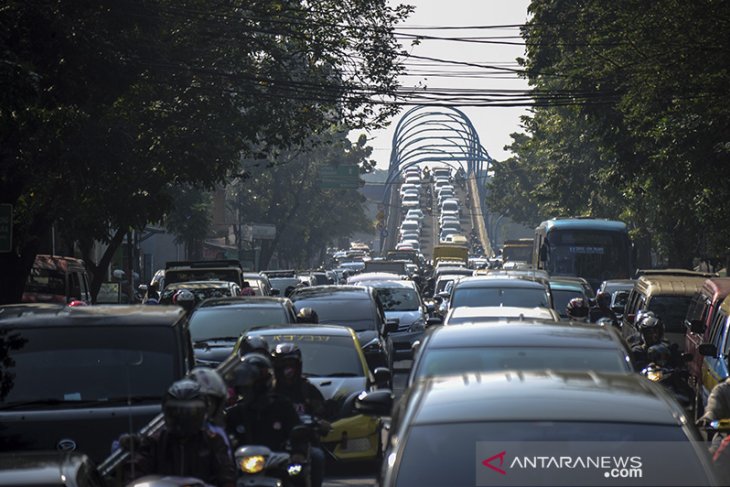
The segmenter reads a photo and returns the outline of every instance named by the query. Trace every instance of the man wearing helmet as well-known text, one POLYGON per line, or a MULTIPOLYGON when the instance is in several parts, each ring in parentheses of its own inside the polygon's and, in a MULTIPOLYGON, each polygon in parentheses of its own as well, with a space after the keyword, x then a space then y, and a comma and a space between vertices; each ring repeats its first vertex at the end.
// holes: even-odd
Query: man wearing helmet
POLYGON ((590 310, 588 305, 585 299, 581 298, 574 298, 569 301, 566 307, 566 313, 569 319, 573 321, 587 322, 589 315, 590 310))
POLYGON ((225 487, 235 487, 236 472, 233 460, 222 436, 206 427, 209 407, 198 383, 190 379, 184 379, 174 383, 168 390, 163 400, 162 407, 164 418, 164 427, 157 433, 149 437, 139 438, 133 435, 128 435, 120 441, 124 448, 131 450, 130 461, 134 469, 134 478, 146 475, 167 475, 198 478, 208 484, 225 487))
POLYGON ((596 307, 590 310, 590 322, 596 323, 603 318, 609 318, 614 326, 618 326, 618 319, 611 307, 611 294, 605 291, 597 294, 596 299, 596 307))
POLYGON ((263 445, 275 451, 284 450, 292 428, 300 423, 300 419, 291 401, 285 397, 274 392, 276 379, 274 369, 269 357, 254 352, 245 356, 235 372, 236 393, 240 398, 236 404, 226 410, 226 430, 237 446, 250 444, 263 445))
POLYGON ((223 412, 228 400, 228 388, 223 379, 217 371, 213 369, 204 367, 196 367, 190 373, 190 377, 199 384, 201 391, 205 398, 208 405, 207 418, 207 428, 223 437, 228 448, 229 454, 233 456, 231 445, 224 427, 225 421, 223 416, 223 412))
POLYGON ((315 310, 309 307, 303 307, 297 314, 297 322, 299 323, 314 324, 318 324, 318 315, 315 310))
POLYGON ((639 332, 628 340, 631 346, 631 350, 636 370, 640 371, 649 364, 648 352, 651 347, 655 345, 662 344, 669 345, 664 339, 664 325, 661 319, 656 316, 652 313, 644 313, 635 324, 639 332))
MULTIPOLYGON (((316 422, 321 434, 327 434, 331 428, 330 424, 321 418, 325 415, 324 398, 319 389, 306 379, 302 374, 303 366, 301 350, 294 343, 279 343, 271 353, 276 377, 276 392, 288 398, 293 403, 298 414, 311 416, 316 422)), ((312 487, 320 487, 323 481, 325 460, 324 451, 319 447, 314 445, 311 449, 311 465, 312 487)), ((310 308, 303 308, 300 313, 310 308)))

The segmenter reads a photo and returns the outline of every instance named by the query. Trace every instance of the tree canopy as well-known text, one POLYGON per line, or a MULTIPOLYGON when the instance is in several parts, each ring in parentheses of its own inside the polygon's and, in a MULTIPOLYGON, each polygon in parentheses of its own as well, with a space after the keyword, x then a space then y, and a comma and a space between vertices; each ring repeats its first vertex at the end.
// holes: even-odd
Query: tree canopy
POLYGON ((530 3, 531 18, 523 30, 528 56, 521 61, 534 92, 552 101, 538 105, 522 122, 527 134, 513 134, 513 158, 496 165, 489 201, 493 208, 529 225, 548 217, 578 215, 618 218, 628 222, 639 241, 650 241, 670 265, 689 266, 693 256, 730 256, 730 226, 717 224, 730 208, 730 186, 726 184, 730 151, 730 70, 730 11, 724 1, 712 0, 685 2, 680 0, 603 2, 599 0, 576 2, 537 0, 530 3))
POLYGON ((0 202, 14 204, 14 251, 0 255, 6 277, 0 285, 0 302, 19 301, 24 280, 44 235, 53 222, 87 251, 95 240, 109 244, 101 260, 87 263, 94 274, 93 288, 97 290, 114 251, 129 228, 142 228, 147 222, 158 221, 170 210, 176 189, 183 186, 209 189, 236 173, 241 157, 269 157, 337 124, 353 127, 379 127, 397 108, 377 102, 395 92, 401 67, 398 62, 399 47, 391 29, 409 14, 411 7, 391 7, 386 0, 246 0, 170 0, 74 2, 39 0, 8 0, 0 11, 0 202))

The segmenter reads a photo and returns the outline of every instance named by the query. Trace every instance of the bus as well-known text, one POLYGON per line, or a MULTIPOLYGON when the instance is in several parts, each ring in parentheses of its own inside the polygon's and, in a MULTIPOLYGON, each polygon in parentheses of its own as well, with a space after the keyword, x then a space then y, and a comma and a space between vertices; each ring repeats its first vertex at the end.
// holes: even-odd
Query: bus
POLYGON ((542 222, 535 230, 532 264, 535 268, 546 270, 550 276, 576 276, 586 278, 594 290, 598 288, 602 281, 612 279, 629 279, 632 275, 632 247, 626 224, 622 222, 603 219, 579 218, 555 218, 542 222))

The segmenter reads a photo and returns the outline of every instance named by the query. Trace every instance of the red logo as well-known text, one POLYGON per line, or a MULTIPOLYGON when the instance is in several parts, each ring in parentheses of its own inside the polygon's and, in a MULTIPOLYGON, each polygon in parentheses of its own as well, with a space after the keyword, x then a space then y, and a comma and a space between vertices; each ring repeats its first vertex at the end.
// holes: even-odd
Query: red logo
POLYGON ((499 453, 490 457, 482 462, 483 465, 503 475, 506 475, 506 471, 500 468, 504 463, 504 458, 506 454, 506 450, 499 453), (495 459, 499 459, 499 467, 492 465, 492 461, 497 460, 495 459))

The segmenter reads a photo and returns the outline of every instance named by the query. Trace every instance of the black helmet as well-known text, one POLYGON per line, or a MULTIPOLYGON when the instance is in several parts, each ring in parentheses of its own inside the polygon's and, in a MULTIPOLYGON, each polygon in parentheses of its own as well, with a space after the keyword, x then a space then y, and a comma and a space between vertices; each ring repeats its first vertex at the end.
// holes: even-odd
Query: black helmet
POLYGON ((297 323, 308 323, 315 324, 319 323, 318 315, 315 310, 309 307, 303 307, 297 314, 297 323))
POLYGON ((195 306, 196 302, 195 296, 191 290, 185 289, 181 289, 174 294, 172 298, 172 303, 181 306, 186 312, 190 312, 195 306))
POLYGON ((644 315, 641 319, 637 326, 643 338, 645 344, 650 347, 661 342, 664 336, 664 325, 660 318, 652 315, 644 315))
POLYGON ((585 299, 581 298, 572 298, 566 307, 566 311, 568 315, 571 319, 583 319, 587 317, 590 311, 585 299))
POLYGON ((239 348, 239 355, 244 356, 253 353, 264 355, 269 355, 269 345, 264 337, 248 335, 242 339, 239 348))
POLYGON ((254 394, 264 394, 273 391, 275 384, 275 376, 273 366, 269 357, 256 353, 252 353, 243 357, 235 372, 234 381, 234 389, 238 395, 243 396, 254 394))
POLYGON ((598 293, 596 297, 596 304, 597 304, 599 308, 606 308, 610 307, 611 303, 611 294, 608 292, 604 291, 599 293, 598 293))
POLYGON ((653 363, 659 366, 665 366, 670 362, 672 355, 670 348, 665 344, 659 343, 649 347, 647 351, 647 356, 648 362, 653 363))
POLYGON ((298 346, 292 343, 281 343, 277 345, 272 353, 273 361, 278 381, 290 384, 297 381, 301 377, 302 371, 302 353, 298 346))
POLYGON ((201 393, 206 396, 208 404, 208 414, 209 418, 214 418, 221 413, 228 399, 228 388, 220 374, 215 369, 204 367, 196 367, 190 373, 191 378, 200 385, 201 393))
POLYGON ((192 436, 203 429, 208 416, 207 415, 208 406, 199 384, 191 379, 183 379, 172 384, 164 397, 162 405, 166 428, 174 435, 180 437, 187 437, 192 436))

